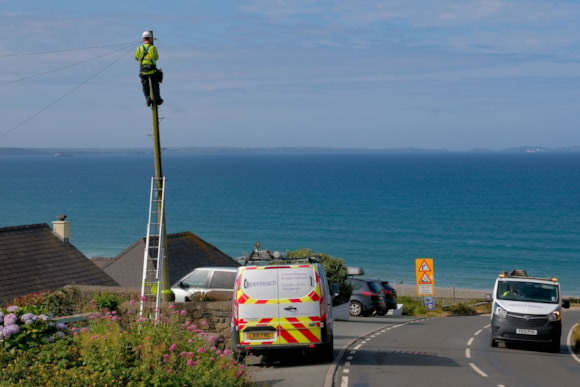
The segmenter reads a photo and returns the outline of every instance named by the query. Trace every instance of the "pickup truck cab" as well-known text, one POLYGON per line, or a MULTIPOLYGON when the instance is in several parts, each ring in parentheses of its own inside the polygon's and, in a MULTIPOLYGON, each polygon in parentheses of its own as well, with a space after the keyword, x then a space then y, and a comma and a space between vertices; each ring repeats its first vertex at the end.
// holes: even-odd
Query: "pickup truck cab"
POLYGON ((569 300, 563 301, 559 284, 557 278, 541 278, 531 277, 523 270, 514 270, 510 273, 505 272, 499 275, 495 282, 493 293, 486 295, 486 300, 492 303, 490 337, 490 343, 491 347, 497 347, 499 341, 508 342, 529 342, 548 347, 550 352, 559 353, 562 327, 562 308, 569 308, 569 300))

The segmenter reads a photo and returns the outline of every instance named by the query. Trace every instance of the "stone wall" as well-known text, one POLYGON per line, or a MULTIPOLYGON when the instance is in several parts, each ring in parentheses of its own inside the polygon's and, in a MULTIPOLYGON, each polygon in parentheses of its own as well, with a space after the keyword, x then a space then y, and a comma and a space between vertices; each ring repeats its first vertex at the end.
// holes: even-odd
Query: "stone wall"
MULTIPOLYGON (((168 313, 185 310, 185 314, 184 318, 188 318, 202 329, 210 336, 222 337, 226 347, 230 348, 230 340, 231 300, 223 301, 205 301, 181 303, 169 302, 163 302, 161 306, 163 313, 168 313), (173 309, 169 309, 169 305, 173 305, 173 309)), ((136 288, 111 287, 95 286, 85 286, 75 285, 70 287, 77 289, 80 293, 82 299, 88 302, 96 296, 103 294, 110 294, 115 295, 123 301, 119 306, 119 311, 123 313, 128 311, 139 312, 139 298, 141 290, 136 288)))

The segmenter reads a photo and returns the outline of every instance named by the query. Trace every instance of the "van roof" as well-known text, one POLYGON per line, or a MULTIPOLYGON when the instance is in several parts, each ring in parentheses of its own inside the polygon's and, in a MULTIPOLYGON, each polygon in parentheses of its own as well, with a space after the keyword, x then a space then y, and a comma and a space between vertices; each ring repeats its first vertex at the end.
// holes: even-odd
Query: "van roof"
POLYGON ((527 281, 540 281, 548 283, 552 283, 557 284, 559 280, 555 277, 551 277, 545 278, 528 276, 525 270, 518 269, 514 269, 509 274, 506 270, 498 275, 498 280, 507 279, 514 281, 518 281, 522 282, 527 281))

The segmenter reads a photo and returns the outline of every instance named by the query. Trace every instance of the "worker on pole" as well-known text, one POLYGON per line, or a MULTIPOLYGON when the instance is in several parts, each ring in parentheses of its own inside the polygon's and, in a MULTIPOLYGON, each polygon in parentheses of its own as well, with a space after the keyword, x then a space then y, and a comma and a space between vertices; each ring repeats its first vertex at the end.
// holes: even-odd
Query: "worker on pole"
POLYGON ((157 105, 161 105, 164 101, 160 96, 160 89, 159 85, 163 79, 163 74, 161 70, 157 68, 156 63, 159 57, 157 49, 153 43, 153 36, 152 31, 146 31, 142 33, 143 43, 137 47, 135 54, 135 58, 140 64, 140 71, 139 75, 141 79, 143 93, 146 99, 147 106, 151 106, 153 102, 157 105))

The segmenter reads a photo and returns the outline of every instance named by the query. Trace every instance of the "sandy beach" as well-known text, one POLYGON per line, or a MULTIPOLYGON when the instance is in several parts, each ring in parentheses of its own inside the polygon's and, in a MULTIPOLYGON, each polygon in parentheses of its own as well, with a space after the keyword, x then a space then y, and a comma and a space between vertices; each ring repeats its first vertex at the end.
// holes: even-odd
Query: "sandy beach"
MULTIPOLYGON (((480 299, 484 298, 486 294, 490 294, 493 289, 485 290, 481 290, 454 288, 435 287, 435 291, 434 298, 439 298, 455 300, 480 299)), ((391 285, 396 289, 398 297, 402 296, 417 297, 416 287, 413 285, 391 285)))

